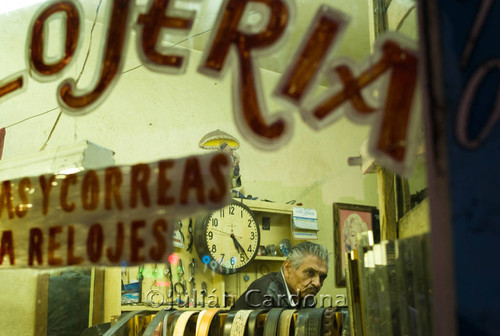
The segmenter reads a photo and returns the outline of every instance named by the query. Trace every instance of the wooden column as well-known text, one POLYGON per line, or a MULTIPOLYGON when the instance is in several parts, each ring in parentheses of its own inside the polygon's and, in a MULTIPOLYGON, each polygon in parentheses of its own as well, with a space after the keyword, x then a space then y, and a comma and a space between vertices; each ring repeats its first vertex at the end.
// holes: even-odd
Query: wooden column
POLYGON ((119 267, 106 267, 104 271, 104 311, 103 322, 111 322, 112 316, 119 316, 121 313, 121 271, 119 267))
POLYGON ((35 336, 46 336, 47 332, 48 301, 50 273, 42 273, 37 275, 37 279, 35 317, 35 336))
POLYGON ((95 267, 92 269, 91 286, 90 290, 89 323, 89 327, 97 324, 105 322, 104 315, 104 269, 95 267))
POLYGON ((408 181, 385 169, 379 168, 377 172, 378 180, 378 191, 380 222, 380 236, 381 240, 393 240, 399 238, 398 229, 398 225, 399 219, 403 217, 410 209, 410 193, 408 181))
POLYGON ((377 173, 378 177, 378 196, 379 202, 380 224, 380 236, 381 240, 390 240, 397 239, 397 216, 396 191, 395 174, 388 171, 382 168, 380 168, 377 173))

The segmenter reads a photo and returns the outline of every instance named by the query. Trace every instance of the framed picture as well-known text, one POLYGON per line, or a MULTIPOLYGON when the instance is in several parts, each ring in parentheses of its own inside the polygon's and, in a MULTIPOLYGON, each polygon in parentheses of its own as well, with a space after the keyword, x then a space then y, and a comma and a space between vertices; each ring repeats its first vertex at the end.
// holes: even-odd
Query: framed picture
POLYGON ((336 283, 337 287, 344 287, 346 283, 346 270, 345 253, 357 248, 357 244, 356 237, 358 233, 370 230, 374 232, 375 243, 379 241, 380 231, 378 217, 378 212, 377 207, 342 203, 333 203, 334 236, 335 272, 336 283))

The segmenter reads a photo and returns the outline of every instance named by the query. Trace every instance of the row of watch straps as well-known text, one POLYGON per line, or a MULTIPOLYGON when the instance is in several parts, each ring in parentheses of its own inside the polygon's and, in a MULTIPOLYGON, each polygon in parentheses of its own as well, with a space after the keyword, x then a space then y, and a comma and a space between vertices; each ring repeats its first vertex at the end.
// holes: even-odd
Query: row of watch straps
POLYGON ((232 311, 228 312, 226 319, 224 323, 223 336, 241 336, 245 335, 252 336, 256 335, 271 336, 284 335, 288 336, 290 333, 290 327, 293 326, 292 320, 294 315, 297 311, 293 309, 274 308, 270 310, 266 309, 232 311), (259 318, 260 315, 266 313, 267 311, 267 316, 264 320, 259 318), (263 326, 258 325, 259 321, 265 321, 263 326))
MULTIPOLYGON (((284 326, 288 326, 287 331, 288 331, 295 310, 286 310, 283 308, 272 308, 268 313, 263 327, 258 324, 260 315, 268 311, 268 309, 228 311, 224 324, 223 331, 223 336, 241 336, 245 335, 252 336, 256 335, 271 336, 276 336, 278 329, 280 320, 284 326), (288 313, 281 314, 286 311, 288 313)), ((288 332, 285 334, 288 336, 288 332)))
MULTIPOLYGON (((209 310, 197 311, 186 311, 166 310, 158 312, 146 329, 143 336, 153 336, 155 331, 158 327, 159 323, 163 321, 162 330, 162 336, 180 336, 184 335, 190 322, 195 324, 196 331, 196 335, 204 336, 208 336, 210 332, 210 327, 213 320, 219 313, 221 309, 207 309, 209 310), (192 320, 198 315, 196 323, 192 320)), ((190 327, 193 328, 192 324, 190 327)))
MULTIPOLYGON (((316 308, 298 310, 279 308, 271 309, 241 310, 227 312, 222 332, 222 336, 254 336, 258 335, 269 336, 289 336, 291 331, 296 336, 309 335, 332 335, 332 331, 339 330, 334 308, 316 308), (293 317, 298 312, 296 324, 292 323, 293 317), (259 315, 267 313, 265 319, 259 319, 259 315)), ((179 336, 184 335, 188 324, 191 323, 191 328, 196 327, 196 335, 205 336, 211 335, 210 328, 223 310, 214 308, 201 311, 187 311, 165 310, 159 311, 151 321, 144 332, 143 336, 154 336, 156 330, 162 330, 162 336, 179 336), (194 322, 197 314, 196 325, 194 322), (162 328, 159 325, 163 322, 162 328)), ((114 336, 118 330, 137 315, 148 311, 142 310, 125 314, 102 336, 114 336)), ((217 322, 215 328, 221 324, 217 322)))
POLYGON ((245 335, 252 336, 260 335, 267 336, 289 336, 291 331, 297 336, 310 335, 322 335, 327 331, 329 336, 334 325, 335 314, 333 310, 321 308, 299 310, 296 325, 292 323, 293 317, 297 310, 292 309, 274 308, 272 309, 242 310, 229 312, 224 323, 224 336, 241 336, 245 335), (258 325, 259 315, 267 313, 267 317, 260 321, 265 321, 263 327, 258 325))

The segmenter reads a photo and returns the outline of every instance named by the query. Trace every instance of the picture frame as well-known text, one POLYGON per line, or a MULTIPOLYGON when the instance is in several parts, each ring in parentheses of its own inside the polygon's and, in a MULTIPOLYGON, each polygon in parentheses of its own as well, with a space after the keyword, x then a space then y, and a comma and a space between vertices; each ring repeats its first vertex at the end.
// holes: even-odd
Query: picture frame
POLYGON ((375 243, 380 242, 380 226, 378 216, 378 208, 371 206, 334 202, 333 207, 334 235, 335 278, 337 287, 346 287, 346 268, 345 253, 356 248, 356 234, 368 230, 373 231, 375 243), (346 232, 350 228, 355 229, 346 232))

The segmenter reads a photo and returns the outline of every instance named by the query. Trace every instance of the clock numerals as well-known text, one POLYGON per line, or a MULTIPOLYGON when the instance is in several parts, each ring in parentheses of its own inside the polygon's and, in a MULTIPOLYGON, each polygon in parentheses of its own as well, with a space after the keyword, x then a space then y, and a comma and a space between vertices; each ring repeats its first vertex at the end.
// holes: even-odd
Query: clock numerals
POLYGON ((242 204, 235 202, 213 212, 207 217, 205 217, 203 227, 204 232, 203 239, 199 247, 195 245, 204 255, 208 255, 217 266, 211 268, 222 274, 229 274, 234 273, 247 265, 254 258, 257 251, 260 238, 258 225, 254 216, 248 208, 242 204))

